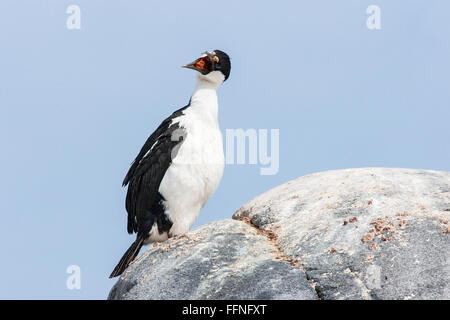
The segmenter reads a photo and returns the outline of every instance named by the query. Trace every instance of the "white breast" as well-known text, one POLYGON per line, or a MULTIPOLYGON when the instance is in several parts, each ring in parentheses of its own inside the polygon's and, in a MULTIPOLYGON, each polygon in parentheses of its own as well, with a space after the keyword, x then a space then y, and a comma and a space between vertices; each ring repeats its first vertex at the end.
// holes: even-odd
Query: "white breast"
POLYGON ((224 168, 224 158, 222 137, 217 118, 218 108, 216 91, 208 88, 204 89, 199 88, 192 97, 190 107, 184 110, 184 115, 173 120, 186 130, 185 138, 164 177, 158 190, 165 199, 166 214, 168 214, 173 224, 169 234, 171 236, 188 232, 198 216, 201 209, 216 189, 221 179, 224 168))

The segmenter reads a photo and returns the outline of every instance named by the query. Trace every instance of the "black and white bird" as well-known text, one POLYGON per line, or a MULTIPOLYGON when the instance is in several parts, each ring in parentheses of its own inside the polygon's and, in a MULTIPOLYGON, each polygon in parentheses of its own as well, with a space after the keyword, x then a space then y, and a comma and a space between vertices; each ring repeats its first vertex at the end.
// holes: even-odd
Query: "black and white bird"
POLYGON ((109 277, 119 276, 135 258, 144 244, 164 241, 171 237, 188 232, 202 208, 218 186, 224 170, 224 157, 222 137, 218 121, 218 101, 216 90, 229 76, 231 68, 230 60, 227 54, 219 50, 206 52, 198 59, 184 67, 198 71, 196 87, 188 105, 176 111, 161 123, 159 127, 150 135, 131 166, 123 181, 123 186, 128 186, 126 201, 126 209, 128 213, 127 233, 137 233, 136 240, 125 253, 109 277))

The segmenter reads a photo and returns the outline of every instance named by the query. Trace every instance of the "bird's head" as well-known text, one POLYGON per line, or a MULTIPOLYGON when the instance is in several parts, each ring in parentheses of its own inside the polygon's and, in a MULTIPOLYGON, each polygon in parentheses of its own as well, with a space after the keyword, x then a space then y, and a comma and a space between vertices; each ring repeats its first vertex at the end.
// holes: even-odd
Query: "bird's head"
POLYGON ((190 63, 182 67, 189 68, 195 70, 199 72, 199 77, 204 80, 215 83, 215 84, 219 85, 228 79, 230 73, 231 67, 230 59, 228 55, 224 52, 220 50, 215 50, 211 52, 206 51, 201 57, 191 63, 190 63))

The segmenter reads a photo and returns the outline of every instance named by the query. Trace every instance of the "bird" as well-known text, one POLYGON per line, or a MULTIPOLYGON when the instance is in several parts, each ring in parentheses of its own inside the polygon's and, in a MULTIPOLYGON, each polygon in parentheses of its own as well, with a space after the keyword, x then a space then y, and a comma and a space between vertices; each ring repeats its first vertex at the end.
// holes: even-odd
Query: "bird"
POLYGON ((127 223, 128 234, 136 233, 136 239, 122 257, 112 272, 110 278, 121 275, 135 258, 143 245, 153 242, 162 242, 172 237, 184 235, 190 230, 202 208, 217 188, 222 177, 225 165, 222 134, 219 127, 218 116, 218 99, 216 91, 229 77, 231 69, 231 62, 228 54, 220 50, 204 52, 201 57, 182 67, 195 70, 197 74, 195 89, 187 105, 177 110, 164 120, 148 138, 130 167, 121 186, 127 186, 125 205, 128 216, 127 223))

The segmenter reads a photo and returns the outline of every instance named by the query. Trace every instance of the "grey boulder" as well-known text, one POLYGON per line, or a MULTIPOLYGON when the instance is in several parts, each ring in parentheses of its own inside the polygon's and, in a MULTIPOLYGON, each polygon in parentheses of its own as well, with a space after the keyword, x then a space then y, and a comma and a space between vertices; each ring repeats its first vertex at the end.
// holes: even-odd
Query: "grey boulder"
POLYGON ((127 269, 110 292, 109 299, 210 299, 214 300, 223 299, 316 299, 316 294, 300 269, 291 267, 289 263, 277 257, 276 249, 264 235, 259 234, 258 230, 242 222, 229 219, 207 224, 185 236, 171 239, 147 250, 131 265, 127 269))
POLYGON ((301 177, 268 191, 244 205, 230 219, 207 224, 184 236, 171 239, 147 250, 129 267, 111 290, 108 299, 450 299, 450 173, 444 172, 407 169, 367 168, 323 172, 301 177))

